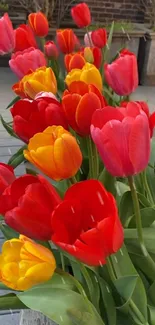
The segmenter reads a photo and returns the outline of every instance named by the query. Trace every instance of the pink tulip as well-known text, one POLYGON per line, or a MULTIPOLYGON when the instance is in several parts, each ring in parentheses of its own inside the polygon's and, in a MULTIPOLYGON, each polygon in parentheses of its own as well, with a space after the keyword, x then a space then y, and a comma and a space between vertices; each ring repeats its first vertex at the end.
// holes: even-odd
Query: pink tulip
POLYGON ((59 54, 59 52, 57 47, 53 41, 48 41, 45 43, 44 50, 45 48, 45 53, 48 58, 52 58, 57 59, 59 54))
POLYGON ((20 79, 28 73, 30 72, 28 71, 34 71, 38 68, 44 66, 46 66, 46 60, 44 54, 38 49, 32 47, 22 51, 16 52, 14 55, 13 53, 11 59, 9 62, 10 67, 12 70, 19 78, 20 79))
POLYGON ((85 34, 84 37, 84 43, 86 47, 93 47, 94 46, 91 35, 92 35, 92 34, 91 30, 90 32, 85 34))
POLYGON ((114 176, 124 177, 136 174, 140 172, 146 168, 148 164, 150 155, 150 134, 149 123, 148 118, 144 111, 135 103, 131 102, 125 107, 116 108, 108 106, 103 109, 96 110, 92 118, 91 133, 93 140, 97 147, 97 148, 107 170, 114 176))
POLYGON ((7 13, 5 13, 3 17, 0 20, 0 55, 3 55, 8 53, 12 51, 14 51, 13 50, 15 46, 15 37, 13 29, 12 23, 7 13))
POLYGON ((131 52, 125 49, 120 52, 120 53, 119 57, 110 64, 105 64, 104 67, 104 72, 106 80, 108 84, 115 92, 117 94, 121 96, 125 96, 129 95, 134 91, 135 91, 138 86, 138 74, 137 59, 134 53, 131 52))

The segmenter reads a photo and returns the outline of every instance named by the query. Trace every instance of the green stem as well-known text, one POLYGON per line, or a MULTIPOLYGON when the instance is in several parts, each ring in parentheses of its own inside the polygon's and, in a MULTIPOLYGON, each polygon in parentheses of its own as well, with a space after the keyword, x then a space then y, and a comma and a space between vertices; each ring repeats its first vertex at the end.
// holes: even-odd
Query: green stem
POLYGON ((102 58, 101 69, 100 72, 101 70, 101 75, 103 83, 104 85, 104 48, 102 48, 102 58))
POLYGON ((95 179, 97 179, 99 175, 99 157, 96 145, 95 146, 94 142, 92 142, 93 152, 93 161, 94 175, 95 179))
POLYGON ((73 176, 69 179, 71 183, 72 184, 76 184, 77 182, 77 180, 75 176, 73 176))
POLYGON ((111 257, 107 257, 106 262, 106 264, 108 271, 110 277, 113 282, 117 279, 116 278, 113 268, 110 258, 111 257))
POLYGON ((62 269, 65 273, 65 266, 64 257, 62 252, 60 252, 60 256, 61 260, 62 269))
POLYGON ((94 174, 93 163, 93 153, 92 142, 91 137, 88 137, 87 140, 88 156, 89 160, 89 178, 94 178, 94 174))
POLYGON ((151 204, 154 205, 154 203, 150 189, 147 181, 146 170, 144 170, 143 174, 142 172, 143 181, 146 192, 147 195, 151 204))
POLYGON ((93 299, 95 298, 94 295, 94 289, 92 281, 90 276, 86 268, 83 263, 80 263, 79 261, 80 268, 84 278, 86 282, 89 293, 89 297, 91 302, 94 304, 95 300, 93 299))
POLYGON ((132 198, 133 202, 135 215, 136 221, 137 233, 141 250, 148 264, 148 268, 149 266, 155 273, 155 264, 153 260, 149 254, 147 250, 144 242, 142 224, 140 210, 138 198, 136 190, 133 176, 129 176, 128 179, 129 184, 131 191, 132 198))
POLYGON ((89 42, 89 46, 92 47, 92 44, 91 39, 89 33, 88 27, 86 27, 86 31, 88 38, 89 42))

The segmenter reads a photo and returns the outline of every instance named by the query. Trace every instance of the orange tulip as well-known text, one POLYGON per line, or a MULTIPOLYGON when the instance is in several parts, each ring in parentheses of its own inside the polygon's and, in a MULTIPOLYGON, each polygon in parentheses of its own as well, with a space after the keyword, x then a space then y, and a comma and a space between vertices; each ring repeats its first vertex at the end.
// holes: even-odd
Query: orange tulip
POLYGON ((73 52, 77 41, 76 42, 75 35, 72 29, 65 29, 63 30, 57 30, 56 32, 56 36, 58 45, 61 52, 65 54, 73 52))
POLYGON ((18 83, 14 84, 12 88, 14 92, 22 98, 28 97, 33 99, 39 92, 51 92, 56 95, 57 89, 57 82, 53 71, 51 68, 41 67, 36 70, 32 73, 25 75, 18 83))
POLYGON ((24 157, 37 167, 45 174, 51 178, 57 181, 64 179, 69 178, 75 175, 80 167, 82 162, 82 155, 79 147, 77 143, 75 138, 67 131, 61 126, 52 126, 45 129, 44 132, 35 134, 30 140, 28 146, 28 150, 24 150, 24 157))
POLYGON ((36 36, 43 37, 47 36, 49 29, 48 21, 45 15, 41 12, 36 12, 38 13, 33 13, 29 14, 28 19, 30 25, 33 31, 36 36))
POLYGON ((93 113, 98 109, 105 107, 107 104, 105 99, 102 95, 100 91, 93 85, 88 85, 85 83, 81 81, 77 81, 70 84, 71 85, 67 88, 69 89, 64 92, 62 99, 62 104, 67 120, 69 124, 76 132, 82 136, 86 136, 90 134, 90 126, 92 118, 93 113))
POLYGON ((82 69, 86 62, 83 56, 82 52, 77 52, 79 53, 66 54, 64 60, 66 68, 66 69, 68 72, 72 70, 73 69, 82 69))

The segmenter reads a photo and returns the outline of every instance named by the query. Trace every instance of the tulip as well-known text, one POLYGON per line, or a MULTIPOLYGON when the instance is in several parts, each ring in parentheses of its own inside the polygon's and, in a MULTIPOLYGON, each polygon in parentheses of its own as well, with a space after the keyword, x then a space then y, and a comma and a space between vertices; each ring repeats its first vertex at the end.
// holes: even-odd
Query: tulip
POLYGON ((86 62, 93 63, 97 69, 99 69, 101 65, 102 58, 102 54, 100 49, 96 47, 85 47, 84 52, 84 57, 86 61, 86 62))
POLYGON ((73 7, 72 6, 71 13, 72 19, 73 19, 76 25, 80 28, 86 27, 90 25, 91 23, 91 15, 90 10, 87 4, 83 2, 84 3, 81 3, 73 7))
POLYGON ((57 30, 56 33, 56 37, 59 48, 61 52, 65 54, 73 52, 73 51, 75 47, 76 42, 75 37, 75 35, 72 29, 66 29, 62 30, 57 30))
POLYGON ((22 98, 28 97, 33 99, 38 93, 43 91, 46 92, 51 92, 54 94, 58 93, 57 92, 57 82, 53 71, 51 68, 41 67, 42 68, 38 68, 35 72, 28 74, 21 79, 18 83, 14 84, 12 88, 14 92, 22 98))
POLYGON ((149 161, 150 153, 150 134, 148 118, 145 113, 141 110, 137 109, 134 104, 130 103, 127 109, 122 107, 117 109, 113 107, 105 107, 104 110, 98 110, 94 113, 92 118, 91 133, 93 140, 97 147, 97 148, 107 170, 114 176, 125 177, 133 175, 139 173, 144 170, 147 166, 149 161))
POLYGON ((64 60, 66 69, 68 72, 72 70, 73 69, 82 69, 83 67, 86 63, 86 61, 85 60, 82 52, 78 52, 80 53, 66 54, 64 60))
POLYGON ((54 257, 51 251, 43 246, 22 235, 20 235, 19 239, 15 238, 8 240, 3 244, 2 249, 2 253, 0 256, 0 278, 1 282, 11 289, 20 291, 24 291, 36 285, 44 282, 50 280, 55 270, 56 266, 56 262, 54 257))
POLYGON ((65 81, 68 87, 72 82, 77 81, 82 81, 88 84, 92 84, 96 86, 99 90, 102 90, 103 86, 102 85, 102 80, 101 75, 99 71, 93 64, 87 63, 86 63, 82 69, 74 69, 70 72, 68 74, 66 77, 65 81))
POLYGON ((37 48, 37 44, 32 31, 30 27, 28 25, 22 24, 15 30, 15 51, 22 51, 31 47, 37 48))
POLYGON ((94 45, 95 46, 99 48, 104 48, 107 42, 107 34, 106 29, 100 28, 99 29, 92 31, 91 35, 92 41, 94 45))
POLYGON ((7 188, 15 179, 14 171, 12 167, 6 164, 2 163, 0 163, 0 195, 2 194, 6 187, 7 188))
POLYGON ((86 47, 93 47, 94 45, 92 39, 92 31, 89 32, 84 35, 84 43, 86 47))
POLYGON ((141 109, 144 111, 148 118, 150 129, 150 135, 152 138, 153 134, 153 133, 155 125, 155 112, 154 112, 151 114, 150 115, 148 104, 146 102, 142 101, 137 101, 133 102, 122 102, 121 105, 122 107, 126 107, 127 110, 130 106, 131 104, 133 108, 133 104, 135 108, 135 109, 139 110, 139 113, 141 109))
POLYGON ((104 69, 106 70, 104 71, 106 80, 109 85, 115 92, 116 93, 121 96, 126 96, 130 95, 133 91, 135 91, 138 86, 138 74, 137 59, 134 53, 128 51, 128 50, 124 50, 120 52, 120 56, 114 61, 110 64, 105 64, 104 69))
POLYGON ((44 66, 46 66, 46 60, 44 54, 38 49, 36 49, 31 47, 23 51, 16 52, 14 55, 13 53, 11 59, 9 62, 10 67, 12 71, 16 74, 19 79, 23 78, 25 75, 29 73, 29 71, 34 71, 38 68, 44 66))
POLYGON ((0 29, 1 33, 0 40, 0 55, 3 55, 13 51, 13 50, 15 46, 15 37, 13 29, 12 23, 7 13, 5 13, 3 17, 0 20, 0 29))
POLYGON ((54 58, 52 59, 57 59, 59 54, 57 47, 53 41, 47 41, 45 44, 44 48, 45 50, 45 55, 48 56, 46 57, 50 59, 54 58))
POLYGON ((51 229, 50 225, 51 221, 51 214, 55 207, 59 204, 61 200, 55 189, 46 179, 41 176, 37 176, 27 175, 22 176, 13 181, 11 185, 4 191, 0 197, 0 213, 4 215, 5 221, 10 227, 18 232, 37 240, 49 240, 51 236, 51 229))
POLYGON ((11 108, 11 112, 13 119, 13 130, 24 142, 28 143, 31 137, 33 137, 36 133, 44 131, 48 126, 57 125, 62 125, 66 129, 68 129, 68 125, 66 121, 65 115, 63 111, 62 106, 58 101, 58 100, 50 97, 46 97, 46 94, 39 97, 35 100, 20 100, 14 104, 15 105, 11 108))
POLYGON ((47 128, 44 132, 35 134, 30 140, 28 146, 28 150, 24 150, 24 157, 37 167, 45 174, 51 178, 57 181, 69 178, 75 175, 80 167, 82 162, 82 155, 79 147, 77 143, 75 138, 67 131, 61 126, 52 126, 47 128))
POLYGON ((43 37, 47 36, 47 35, 49 31, 49 26, 48 21, 45 15, 41 12, 36 12, 38 13, 33 13, 29 14, 28 19, 29 24, 35 35, 39 37, 43 37))
POLYGON ((89 265, 96 266, 106 263, 106 257, 111 254, 115 253, 119 250, 123 243, 123 229, 120 220, 118 216, 117 205, 115 200, 111 193, 108 193, 100 182, 96 180, 87 180, 75 184, 69 188, 65 194, 64 199, 53 212, 51 224, 52 224, 52 241, 59 247, 71 255, 83 262, 89 265))
POLYGON ((92 116, 95 110, 98 109, 102 108, 106 105, 106 101, 98 89, 93 85, 87 85, 86 83, 79 81, 80 82, 75 82, 71 83, 67 90, 64 93, 62 99, 62 103, 64 111, 66 115, 67 120, 72 129, 73 129, 79 134, 82 136, 86 136, 90 134, 90 127, 92 116))

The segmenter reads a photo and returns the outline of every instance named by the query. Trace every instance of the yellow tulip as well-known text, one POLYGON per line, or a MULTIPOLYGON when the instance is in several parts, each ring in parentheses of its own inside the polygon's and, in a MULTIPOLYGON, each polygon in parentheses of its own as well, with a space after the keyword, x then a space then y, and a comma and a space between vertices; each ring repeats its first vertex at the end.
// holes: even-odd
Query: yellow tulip
POLYGON ((75 138, 67 131, 61 126, 50 126, 41 133, 35 134, 30 140, 28 146, 28 150, 24 150, 24 157, 37 167, 45 174, 51 178, 57 181, 63 179, 69 178, 75 175, 80 167, 82 162, 82 155, 79 147, 77 143, 75 138))
POLYGON ((102 90, 102 80, 101 75, 99 71, 93 64, 87 63, 86 63, 82 69, 74 69, 69 72, 66 77, 65 81, 68 87, 72 82, 77 81, 82 81, 88 84, 92 84, 96 86, 99 90, 102 90))
POLYGON ((56 262, 54 257, 51 251, 41 245, 36 243, 30 239, 22 235, 20 235, 19 239, 14 238, 5 242, 2 247, 2 253, 0 256, 0 281, 10 288, 23 291, 28 289, 35 285, 49 280, 52 276, 56 267, 56 262))
POLYGON ((42 67, 37 69, 33 72, 24 76, 18 83, 14 84, 12 88, 16 94, 20 96, 21 97, 26 97, 26 96, 33 99, 38 93, 43 91, 46 92, 51 92, 56 95, 57 89, 57 83, 55 75, 52 69, 46 67, 42 67))

